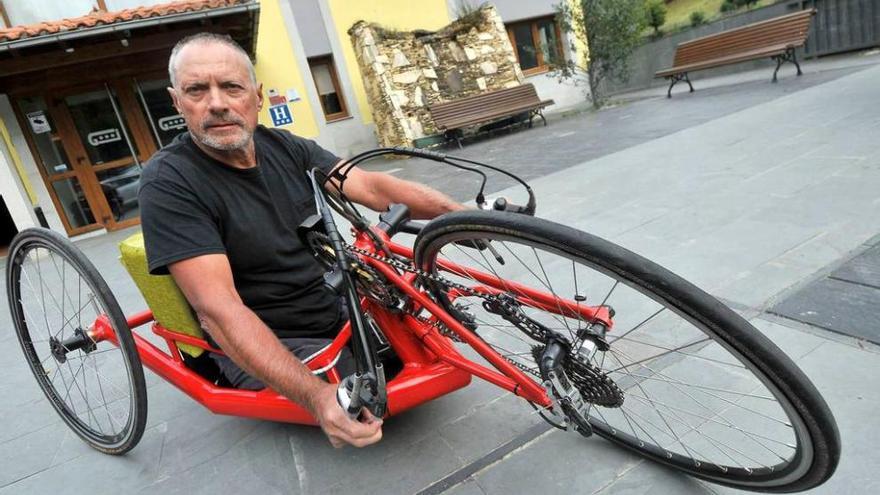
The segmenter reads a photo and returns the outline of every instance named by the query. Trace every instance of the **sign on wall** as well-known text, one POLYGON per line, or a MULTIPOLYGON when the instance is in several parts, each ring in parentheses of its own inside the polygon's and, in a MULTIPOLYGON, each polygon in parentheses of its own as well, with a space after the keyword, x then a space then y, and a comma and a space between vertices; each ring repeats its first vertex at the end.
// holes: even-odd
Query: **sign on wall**
POLYGON ((290 110, 287 104, 282 104, 269 107, 269 113, 274 126, 276 127, 293 124, 293 119, 290 110))

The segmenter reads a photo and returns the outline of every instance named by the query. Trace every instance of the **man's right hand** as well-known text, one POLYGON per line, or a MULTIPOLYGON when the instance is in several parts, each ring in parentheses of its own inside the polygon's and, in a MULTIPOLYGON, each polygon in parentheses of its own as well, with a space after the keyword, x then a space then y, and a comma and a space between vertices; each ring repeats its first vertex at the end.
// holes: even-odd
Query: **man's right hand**
POLYGON ((340 448, 347 444, 359 447, 363 447, 378 442, 382 437, 382 420, 373 416, 368 410, 363 409, 360 418, 356 420, 351 419, 339 404, 336 397, 337 385, 327 384, 318 391, 314 401, 314 413, 321 427, 334 447, 340 448))

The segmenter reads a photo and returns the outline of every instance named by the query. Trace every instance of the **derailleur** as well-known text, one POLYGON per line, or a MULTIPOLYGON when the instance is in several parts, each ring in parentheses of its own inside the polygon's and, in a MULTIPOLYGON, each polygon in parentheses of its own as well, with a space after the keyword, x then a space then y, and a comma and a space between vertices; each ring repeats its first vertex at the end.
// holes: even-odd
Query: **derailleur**
POLYGON ((541 374, 544 379, 543 385, 553 405, 554 410, 561 410, 563 414, 561 419, 567 431, 575 431, 586 437, 590 437, 593 431, 588 419, 588 411, 591 406, 583 397, 581 393, 566 375, 561 365, 563 360, 568 352, 567 346, 554 339, 549 341, 542 354, 538 363, 541 374))

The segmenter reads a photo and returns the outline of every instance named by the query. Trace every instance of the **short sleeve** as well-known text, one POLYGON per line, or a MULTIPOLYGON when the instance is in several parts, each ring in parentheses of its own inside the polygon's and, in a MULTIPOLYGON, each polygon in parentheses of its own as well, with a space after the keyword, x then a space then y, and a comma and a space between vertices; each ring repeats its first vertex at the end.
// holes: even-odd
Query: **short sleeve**
POLYGON ((168 264, 201 255, 226 252, 218 227, 213 217, 203 203, 196 198, 193 192, 172 181, 153 181, 144 185, 139 192, 139 200, 141 211, 141 223, 150 273, 154 275, 168 274, 168 264))
POLYGON ((284 131, 269 131, 272 132, 277 132, 282 135, 284 140, 291 149, 292 155, 296 157, 302 157, 301 165, 304 172, 316 168, 328 174, 341 160, 338 156, 322 147, 315 141, 297 136, 291 133, 284 131))

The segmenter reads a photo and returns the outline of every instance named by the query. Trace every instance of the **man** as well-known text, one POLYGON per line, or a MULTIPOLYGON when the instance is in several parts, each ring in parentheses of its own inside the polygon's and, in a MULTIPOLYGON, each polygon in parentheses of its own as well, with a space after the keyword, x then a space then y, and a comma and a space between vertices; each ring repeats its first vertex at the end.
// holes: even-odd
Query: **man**
MULTIPOLYGON (((329 172, 343 162, 313 142, 256 124, 263 101, 261 85, 256 82, 253 66, 245 52, 229 38, 205 33, 180 40, 169 59, 170 93, 175 107, 185 119, 189 131, 155 154, 144 169, 139 197, 149 266, 153 274, 170 273, 197 314, 204 329, 229 358, 212 355, 227 378, 236 386, 254 388, 270 387, 311 411, 334 446, 364 446, 381 440, 381 421, 365 412, 359 421, 350 420, 336 401, 336 387, 312 375, 295 355, 304 356, 304 349, 332 338, 344 323, 340 301, 323 286, 322 270, 294 233, 297 225, 316 210, 306 171, 314 167, 329 172)), ((347 197, 374 210, 385 210, 392 202, 409 205, 415 218, 427 218, 464 208, 439 192, 386 175, 354 169, 344 184, 347 197)))

